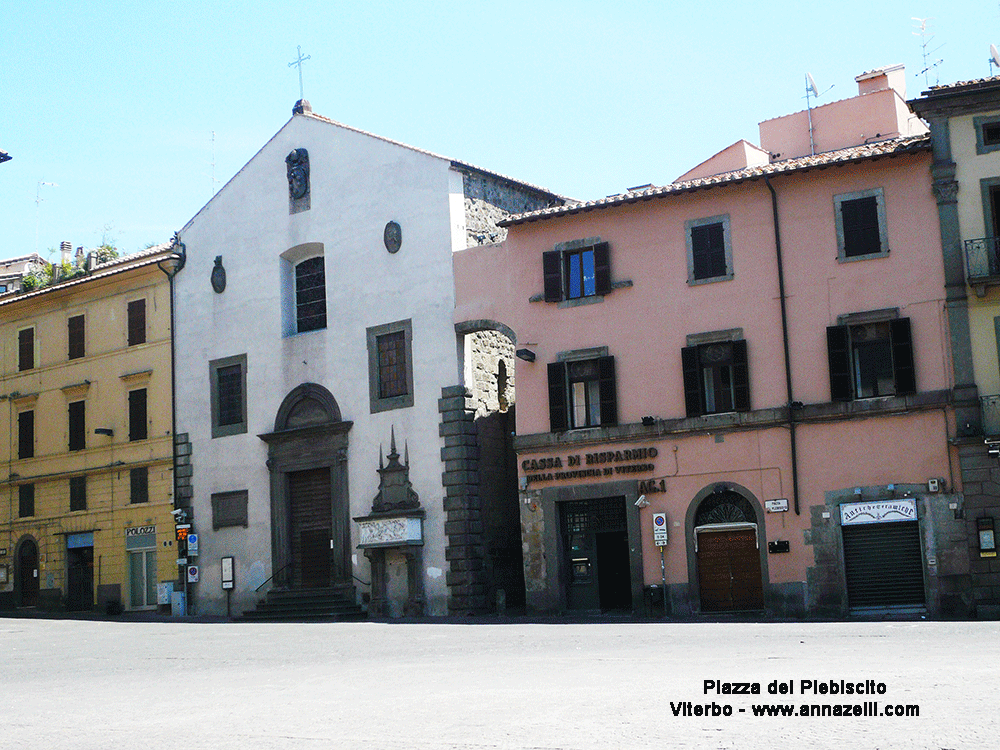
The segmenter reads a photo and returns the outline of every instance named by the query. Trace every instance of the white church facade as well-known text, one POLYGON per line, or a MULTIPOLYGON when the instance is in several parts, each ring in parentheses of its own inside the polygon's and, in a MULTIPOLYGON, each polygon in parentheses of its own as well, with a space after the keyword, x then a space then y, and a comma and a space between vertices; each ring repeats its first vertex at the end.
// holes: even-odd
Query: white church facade
POLYGON ((177 507, 183 509, 199 542, 188 590, 189 609, 200 614, 233 614, 254 610, 275 615, 343 612, 385 617, 473 612, 523 593, 516 490, 503 458, 489 456, 498 431, 489 420, 504 417, 510 400, 513 347, 511 332, 485 320, 455 331, 452 252, 498 239, 495 221, 505 214, 560 204, 563 199, 547 191, 318 117, 303 100, 285 125, 176 236, 186 262, 174 280, 175 323, 177 507), (479 370, 496 373, 472 383, 473 358, 479 370))

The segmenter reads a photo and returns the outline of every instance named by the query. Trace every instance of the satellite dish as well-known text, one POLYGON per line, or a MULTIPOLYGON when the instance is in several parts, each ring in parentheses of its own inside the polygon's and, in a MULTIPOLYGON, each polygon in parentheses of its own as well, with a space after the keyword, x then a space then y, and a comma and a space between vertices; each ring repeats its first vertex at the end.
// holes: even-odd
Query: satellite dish
MULTIPOLYGON (((807 72, 806 74, 807 91, 811 91, 812 95, 816 97, 820 96, 814 79, 812 75, 807 72)), ((995 51, 995 48, 992 49, 995 51)))
POLYGON ((994 66, 1000 69, 1000 52, 995 44, 990 44, 991 66, 991 71, 994 66))

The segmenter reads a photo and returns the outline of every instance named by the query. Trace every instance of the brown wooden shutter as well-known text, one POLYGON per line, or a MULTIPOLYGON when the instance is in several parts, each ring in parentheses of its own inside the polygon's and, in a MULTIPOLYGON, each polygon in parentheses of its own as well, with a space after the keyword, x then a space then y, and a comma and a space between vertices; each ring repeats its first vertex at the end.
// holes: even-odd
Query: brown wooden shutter
POLYGON ((750 411, 750 396, 748 362, 747 340, 734 340, 732 344, 734 399, 734 407, 736 411, 750 411))
POLYGON ((69 318, 67 322, 68 334, 68 358, 71 359, 81 358, 85 356, 85 317, 82 315, 77 315, 69 318))
POLYGON ((701 377, 697 346, 682 348, 682 360, 685 402, 687 417, 701 416, 704 412, 702 404, 701 377))
POLYGON ((86 445, 85 414, 85 401, 72 402, 68 406, 69 440, 68 450, 72 451, 85 449, 86 445))
POLYGON ((830 376, 831 399, 835 401, 848 401, 854 399, 853 390, 849 348, 849 332, 847 326, 829 326, 827 330, 828 356, 830 376))
POLYGON ((147 420, 147 393, 146 389, 137 389, 129 392, 129 441, 144 440, 148 437, 147 420))
POLYGON ((18 367, 19 371, 29 370, 34 368, 34 328, 27 328, 18 331, 18 344, 19 350, 18 367))
POLYGON ((598 364, 601 425, 617 425, 617 405, 615 360, 613 356, 599 357, 598 364))
POLYGON ((130 301, 127 308, 128 342, 129 346, 145 343, 146 339, 146 316, 145 299, 130 301))
POLYGON ((608 242, 602 242, 594 245, 595 271, 595 293, 598 295, 604 295, 611 291, 610 259, 609 246, 608 242))
POLYGON ((566 374, 566 364, 562 362, 548 363, 548 382, 549 398, 550 428, 552 432, 564 431, 568 429, 568 406, 566 374))
POLYGON ((891 342, 896 395, 912 394, 916 392, 914 360, 913 356, 910 320, 906 317, 890 321, 890 336, 891 342))
POLYGON ((562 271, 561 266, 562 260, 560 251, 548 251, 543 253, 544 296, 545 302, 560 302, 563 298, 562 271))

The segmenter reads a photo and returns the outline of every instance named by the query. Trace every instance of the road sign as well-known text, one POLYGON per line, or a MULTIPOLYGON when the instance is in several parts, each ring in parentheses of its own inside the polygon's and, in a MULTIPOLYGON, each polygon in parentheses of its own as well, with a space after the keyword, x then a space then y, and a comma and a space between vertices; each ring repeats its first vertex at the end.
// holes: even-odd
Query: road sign
POLYGON ((197 583, 199 580, 199 567, 196 565, 189 565, 187 568, 187 579, 188 583, 197 583))
POLYGON ((666 546, 668 542, 668 535, 666 513, 656 513, 652 514, 653 533, 654 544, 659 547, 666 546))
POLYGON ((187 552, 188 556, 198 556, 198 535, 194 533, 188 533, 186 541, 187 541, 187 552))

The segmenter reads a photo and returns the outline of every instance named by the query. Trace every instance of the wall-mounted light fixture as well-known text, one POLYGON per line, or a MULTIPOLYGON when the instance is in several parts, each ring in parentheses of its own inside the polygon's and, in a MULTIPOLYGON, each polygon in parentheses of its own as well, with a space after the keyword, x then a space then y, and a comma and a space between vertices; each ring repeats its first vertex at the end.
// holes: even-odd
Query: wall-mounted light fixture
POLYGON ((109 437, 113 436, 113 429, 109 428, 95 428, 93 433, 100 435, 104 435, 109 437))
POLYGON ((655 423, 655 418, 651 416, 642 416, 641 421, 642 425, 647 426, 653 426, 655 423))
POLYGON ((515 353, 516 357, 524 361, 529 362, 534 362, 536 358, 535 352, 531 350, 526 348, 518 349, 515 353))

